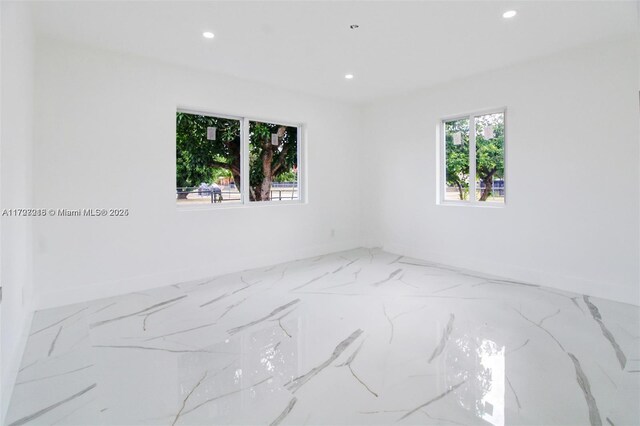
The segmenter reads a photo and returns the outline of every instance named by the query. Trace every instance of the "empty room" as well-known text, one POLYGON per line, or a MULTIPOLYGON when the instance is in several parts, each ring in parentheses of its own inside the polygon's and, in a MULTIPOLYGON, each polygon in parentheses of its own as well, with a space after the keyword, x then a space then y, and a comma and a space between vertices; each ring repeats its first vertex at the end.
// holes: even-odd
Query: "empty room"
POLYGON ((0 310, 1 316, 0 425, 272 425, 511 425, 616 426, 640 424, 640 1, 105 1, 1 1, 0 6, 0 310))

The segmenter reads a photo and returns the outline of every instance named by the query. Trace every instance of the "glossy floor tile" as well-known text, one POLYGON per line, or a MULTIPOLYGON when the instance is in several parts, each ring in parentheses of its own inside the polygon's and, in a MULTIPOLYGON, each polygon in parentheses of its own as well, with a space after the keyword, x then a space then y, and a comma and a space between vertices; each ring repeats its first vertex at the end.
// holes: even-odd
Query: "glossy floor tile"
POLYGON ((640 423, 640 311, 637 307, 466 272, 374 250, 360 249, 269 267, 36 313, 9 412, 7 424, 128 425, 220 425, 224 424, 287 425, 341 424, 544 425, 635 425, 640 423))

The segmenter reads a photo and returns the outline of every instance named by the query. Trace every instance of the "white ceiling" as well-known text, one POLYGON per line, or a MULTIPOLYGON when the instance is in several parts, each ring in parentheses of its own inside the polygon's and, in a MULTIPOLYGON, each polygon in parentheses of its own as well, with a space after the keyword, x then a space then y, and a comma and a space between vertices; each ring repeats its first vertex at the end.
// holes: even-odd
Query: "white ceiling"
POLYGON ((33 4, 34 21, 38 34, 90 45, 127 52, 226 74, 306 93, 347 101, 362 102, 383 96, 429 86, 555 52, 577 45, 638 32, 638 3, 634 1, 456 1, 376 1, 300 1, 256 2, 236 1, 194 2, 182 1, 148 2, 88 2, 50 1, 33 4), (502 12, 510 9, 518 10, 518 15, 510 20, 502 19, 502 12), (215 40, 205 40, 202 31, 215 32, 215 40), (356 74, 353 80, 344 80, 345 73, 356 74), (360 29, 350 31, 349 24, 360 24, 360 29))

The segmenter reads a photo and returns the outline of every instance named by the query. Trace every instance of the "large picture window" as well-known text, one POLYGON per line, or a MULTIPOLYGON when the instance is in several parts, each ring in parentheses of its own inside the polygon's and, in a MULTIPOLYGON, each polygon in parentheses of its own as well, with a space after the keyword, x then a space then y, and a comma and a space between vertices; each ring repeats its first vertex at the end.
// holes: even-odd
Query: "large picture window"
POLYGON ((182 111, 176 113, 176 198, 178 205, 239 205, 255 202, 288 202, 302 200, 300 188, 301 126, 260 121, 239 117, 230 117, 182 111))
POLYGON ((504 205, 505 198, 505 110, 475 114, 443 120, 441 128, 442 137, 441 186, 441 194, 440 201, 444 203, 483 204, 504 205))

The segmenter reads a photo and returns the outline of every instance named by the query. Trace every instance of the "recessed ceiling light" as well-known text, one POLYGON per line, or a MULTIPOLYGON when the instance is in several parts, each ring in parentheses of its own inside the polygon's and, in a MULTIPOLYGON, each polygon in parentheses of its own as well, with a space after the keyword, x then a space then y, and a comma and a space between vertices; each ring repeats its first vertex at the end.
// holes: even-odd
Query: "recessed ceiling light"
POLYGON ((212 39, 214 38, 214 34, 211 32, 203 32, 203 37, 208 39, 212 39))
POLYGON ((518 13, 514 10, 511 10, 504 12, 502 16, 504 17, 502 18, 513 18, 518 13))
POLYGON ((354 75, 352 74, 346 74, 345 77, 345 79, 353 79, 354 77, 354 75))

